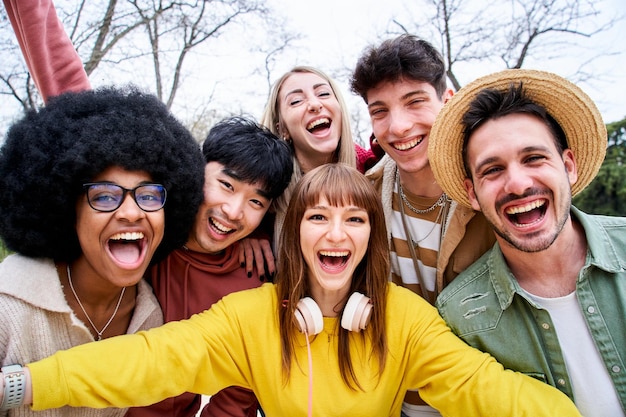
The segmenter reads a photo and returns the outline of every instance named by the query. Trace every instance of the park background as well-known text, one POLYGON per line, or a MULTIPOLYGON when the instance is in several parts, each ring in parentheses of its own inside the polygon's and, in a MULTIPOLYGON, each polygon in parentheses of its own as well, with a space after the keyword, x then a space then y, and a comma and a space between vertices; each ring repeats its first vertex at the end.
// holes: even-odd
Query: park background
MULTIPOLYGON (((295 65, 310 65, 322 69, 338 81, 349 108, 355 140, 366 147, 370 131, 369 119, 364 102, 348 90, 350 74, 364 48, 403 33, 412 33, 429 41, 441 50, 448 65, 448 84, 457 90, 477 77, 507 68, 530 68, 554 72, 581 86, 597 104, 609 131, 607 156, 598 177, 574 202, 578 207, 590 213, 626 216, 626 172, 624 166, 626 130, 626 4, 621 0, 319 0, 315 2, 296 0, 55 0, 57 11, 83 62, 93 86, 132 83, 158 96, 201 142, 214 122, 230 115, 245 115, 259 119, 273 82, 295 65)), ((11 124, 27 110, 43 105, 26 68, 6 13, 2 7, 0 22, 0 144, 11 124)))

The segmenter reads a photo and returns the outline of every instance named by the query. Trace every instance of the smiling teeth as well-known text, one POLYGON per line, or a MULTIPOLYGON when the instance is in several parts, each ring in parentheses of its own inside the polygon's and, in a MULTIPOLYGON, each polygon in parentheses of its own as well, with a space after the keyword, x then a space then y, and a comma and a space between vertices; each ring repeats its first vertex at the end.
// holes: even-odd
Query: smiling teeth
POLYGON ((525 213, 537 208, 541 207, 545 204, 545 200, 536 200, 532 202, 523 206, 512 207, 506 210, 506 214, 512 215, 515 214, 525 213))
POLYGON ((425 136, 421 136, 413 141, 406 143, 402 143, 394 144, 393 147, 398 150, 402 151, 410 149, 416 146, 423 141, 424 137, 425 136))
POLYGON ((234 229, 230 228, 229 228, 218 222, 214 219, 211 219, 211 224, 217 229, 221 232, 226 233, 228 233, 234 229))
POLYGON ((114 235, 109 239, 113 240, 139 240, 144 238, 144 234, 141 232, 125 232, 123 233, 118 233, 114 235))
POLYGON ((324 124, 329 124, 330 122, 330 120, 326 118, 322 118, 314 121, 307 125, 307 130, 309 130, 313 129, 318 126, 324 124))
POLYGON ((349 251, 320 251, 320 255, 330 257, 345 257, 349 255, 349 251))

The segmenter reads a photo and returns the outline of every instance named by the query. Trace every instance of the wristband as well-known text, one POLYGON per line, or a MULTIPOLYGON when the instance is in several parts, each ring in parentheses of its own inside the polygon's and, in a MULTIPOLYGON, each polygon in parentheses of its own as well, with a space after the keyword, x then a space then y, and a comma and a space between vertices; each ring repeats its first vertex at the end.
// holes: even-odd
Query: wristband
POLYGON ((22 365, 9 365, 1 368, 4 378, 4 393, 2 401, 0 404, 0 411, 4 411, 21 406, 23 403, 25 392, 26 378, 22 365))

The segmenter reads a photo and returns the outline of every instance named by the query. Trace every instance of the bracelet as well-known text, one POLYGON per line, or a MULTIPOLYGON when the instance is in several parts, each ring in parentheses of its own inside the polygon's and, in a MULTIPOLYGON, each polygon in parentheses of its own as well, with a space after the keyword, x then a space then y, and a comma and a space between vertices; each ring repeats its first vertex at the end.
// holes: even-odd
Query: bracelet
POLYGON ((9 365, 1 368, 4 378, 4 393, 2 401, 0 404, 0 411, 4 411, 21 406, 23 403, 25 392, 26 378, 22 365, 9 365))

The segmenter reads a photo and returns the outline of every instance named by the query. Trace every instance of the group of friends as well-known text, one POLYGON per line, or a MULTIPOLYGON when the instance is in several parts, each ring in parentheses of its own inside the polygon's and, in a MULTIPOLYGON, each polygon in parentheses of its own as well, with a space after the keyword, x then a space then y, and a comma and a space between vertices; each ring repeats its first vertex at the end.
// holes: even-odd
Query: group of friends
POLYGON ((369 150, 354 144, 347 109, 336 83, 318 68, 299 66, 284 74, 274 85, 259 123, 244 117, 225 118, 211 129, 201 147, 159 100, 131 86, 92 89, 78 57, 58 18, 51 0, 3 0, 30 71, 47 105, 12 124, 0 152, 0 237, 13 252, 0 265, 0 416, 287 416, 625 416, 626 400, 626 219, 585 214, 571 205, 571 199, 593 180, 603 161, 607 143, 606 128, 594 103, 578 86, 555 74, 533 70, 506 70, 480 78, 455 93, 447 87, 444 58, 429 42, 406 34, 366 48, 357 63, 349 86, 367 105, 373 133, 369 150))

